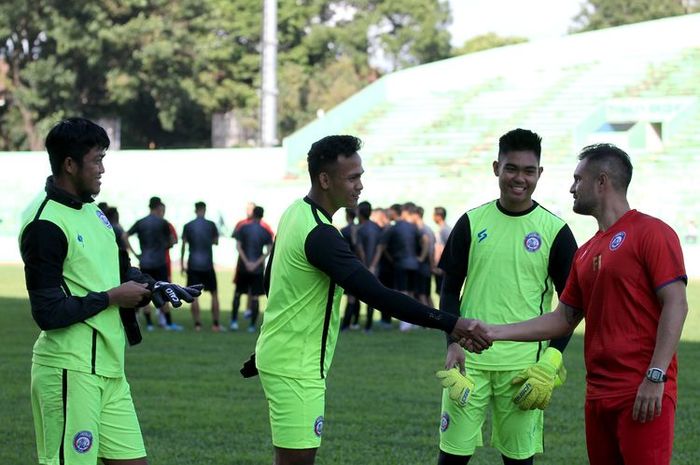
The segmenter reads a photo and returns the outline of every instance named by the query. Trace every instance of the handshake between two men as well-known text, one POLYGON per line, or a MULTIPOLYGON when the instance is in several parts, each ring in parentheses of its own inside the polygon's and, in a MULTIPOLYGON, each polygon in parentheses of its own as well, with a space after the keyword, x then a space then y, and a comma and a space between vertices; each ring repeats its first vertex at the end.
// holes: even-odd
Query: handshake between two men
MULTIPOLYGON (((504 327, 490 326, 479 320, 460 318, 450 336, 453 343, 449 344, 447 357, 444 370, 439 370, 436 374, 442 385, 448 392, 449 398, 461 407, 466 407, 471 393, 474 389, 475 385, 474 381, 465 370, 465 360, 464 353, 457 345, 470 352, 478 354, 492 346, 494 340, 510 339, 508 332, 503 331, 504 327)), ((519 387, 511 399, 521 410, 546 409, 550 402, 553 389, 562 385, 566 380, 567 372, 563 364, 562 352, 553 347, 548 347, 537 362, 522 370, 512 379, 511 384, 519 387)))
POLYGON ((483 322, 477 319, 459 318, 453 330, 450 334, 450 338, 461 346, 466 350, 477 354, 489 348, 493 342, 493 338, 489 326, 483 322))

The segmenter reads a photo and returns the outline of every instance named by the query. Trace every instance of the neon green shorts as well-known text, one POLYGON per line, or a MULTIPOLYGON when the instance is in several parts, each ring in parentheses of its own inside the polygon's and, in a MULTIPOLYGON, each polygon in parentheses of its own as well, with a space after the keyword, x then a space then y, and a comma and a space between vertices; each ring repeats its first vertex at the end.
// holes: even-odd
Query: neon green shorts
POLYGON ((488 371, 469 369, 468 373, 476 383, 465 408, 458 407, 447 395, 447 390, 443 390, 440 432, 440 450, 455 455, 473 455, 476 448, 483 445, 482 428, 488 407, 492 409, 492 424, 491 445, 507 457, 514 459, 524 459, 543 451, 543 410, 532 410, 522 411, 512 402, 512 398, 521 386, 511 386, 511 381, 521 370, 509 371, 488 371))
POLYGON ((325 398, 326 385, 324 379, 296 379, 259 372, 260 380, 268 402, 273 445, 280 448, 297 449, 318 448, 321 442, 324 420, 325 398))
POLYGON ((33 364, 31 372, 31 395, 39 463, 46 465, 95 465, 99 458, 128 460, 145 457, 146 453, 129 386, 125 378, 107 378, 91 374, 33 364))

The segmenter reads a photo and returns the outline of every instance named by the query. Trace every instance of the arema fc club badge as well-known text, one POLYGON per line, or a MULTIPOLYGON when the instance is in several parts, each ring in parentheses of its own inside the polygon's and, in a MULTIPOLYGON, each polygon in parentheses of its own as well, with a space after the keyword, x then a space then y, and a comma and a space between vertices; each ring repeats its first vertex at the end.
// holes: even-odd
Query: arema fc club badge
POLYGON ((73 441, 73 446, 75 451, 79 453, 87 453, 91 449, 93 442, 93 437, 90 431, 80 431, 74 436, 73 441))
POLYGON ((315 421, 314 426, 314 432, 317 437, 321 437, 322 435, 323 430, 324 418, 323 416, 319 416, 315 421))
POLYGON ((112 229, 112 225, 111 224, 105 215, 101 210, 97 210, 96 213, 96 214, 103 224, 110 229, 112 229))
POLYGON ((609 250, 613 251, 619 248, 622 244, 626 236, 626 232, 619 232, 613 236, 609 245, 609 250))
POLYGON ((448 429, 450 422, 450 418, 448 413, 447 412, 443 412, 441 419, 440 428, 440 432, 444 432, 448 429))
POLYGON ((533 253, 539 250, 542 244, 542 240, 540 235, 536 232, 531 232, 525 236, 524 245, 527 251, 533 253))

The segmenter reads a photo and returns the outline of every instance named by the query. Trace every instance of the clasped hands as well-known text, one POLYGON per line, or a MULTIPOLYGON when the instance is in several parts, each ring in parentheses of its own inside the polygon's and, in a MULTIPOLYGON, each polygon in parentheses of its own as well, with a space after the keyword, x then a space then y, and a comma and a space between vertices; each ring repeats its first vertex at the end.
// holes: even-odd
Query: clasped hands
POLYGON ((491 334, 490 327, 482 321, 475 319, 459 318, 458 321, 450 335, 453 341, 457 343, 466 350, 477 354, 489 348, 493 342, 493 337, 491 334))

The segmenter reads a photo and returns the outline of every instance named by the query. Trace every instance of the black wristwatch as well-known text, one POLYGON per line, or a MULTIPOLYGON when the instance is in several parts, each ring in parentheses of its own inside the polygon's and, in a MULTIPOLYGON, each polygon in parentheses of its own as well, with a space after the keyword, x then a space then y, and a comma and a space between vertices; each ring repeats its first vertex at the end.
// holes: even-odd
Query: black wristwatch
POLYGON ((654 383, 662 383, 667 381, 667 377, 664 371, 658 368, 649 368, 646 373, 646 379, 654 383))

